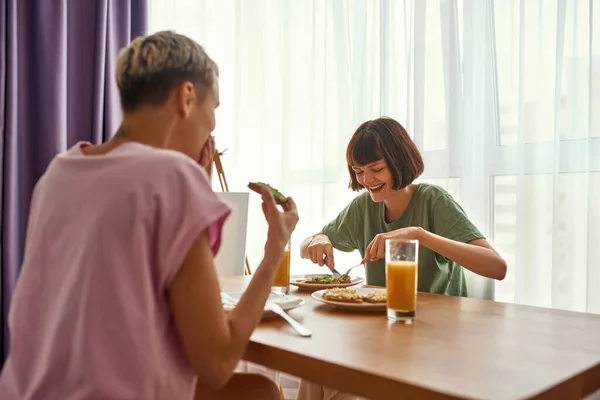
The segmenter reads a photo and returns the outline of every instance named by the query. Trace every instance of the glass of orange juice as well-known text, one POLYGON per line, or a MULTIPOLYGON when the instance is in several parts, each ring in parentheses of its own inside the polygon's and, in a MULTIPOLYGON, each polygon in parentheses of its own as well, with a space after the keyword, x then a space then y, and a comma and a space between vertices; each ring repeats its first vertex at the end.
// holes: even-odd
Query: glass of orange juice
POLYGON ((272 287, 271 291, 274 293, 283 294, 289 293, 290 269, 290 241, 286 245, 283 257, 278 268, 272 287))
POLYGON ((386 239, 386 262, 387 312, 388 320, 395 322, 412 322, 415 317, 418 273, 418 252, 419 244, 417 240, 386 239))

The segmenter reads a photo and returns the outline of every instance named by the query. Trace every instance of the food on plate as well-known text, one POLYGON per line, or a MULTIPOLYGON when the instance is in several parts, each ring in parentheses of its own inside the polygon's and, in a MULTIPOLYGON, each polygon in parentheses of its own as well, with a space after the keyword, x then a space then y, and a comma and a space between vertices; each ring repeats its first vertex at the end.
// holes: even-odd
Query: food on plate
POLYGON ((320 284, 342 284, 351 283, 351 279, 350 276, 343 274, 345 275, 336 276, 328 274, 309 276, 301 280, 295 281, 299 283, 320 284))
POLYGON ((287 197, 285 196, 280 192, 276 189, 269 185, 269 184, 261 182, 251 182, 248 184, 248 188, 258 193, 260 193, 261 189, 265 187, 269 189, 273 195, 275 200, 277 204, 284 205, 287 201, 287 197))
POLYGON ((332 288, 330 289, 326 289, 322 296, 325 300, 341 302, 354 303, 362 303, 363 299, 361 295, 352 289, 342 288, 332 288))
POLYGON ((377 290, 372 292, 371 292, 362 296, 363 301, 370 303, 386 303, 387 301, 387 291, 385 290, 377 290))

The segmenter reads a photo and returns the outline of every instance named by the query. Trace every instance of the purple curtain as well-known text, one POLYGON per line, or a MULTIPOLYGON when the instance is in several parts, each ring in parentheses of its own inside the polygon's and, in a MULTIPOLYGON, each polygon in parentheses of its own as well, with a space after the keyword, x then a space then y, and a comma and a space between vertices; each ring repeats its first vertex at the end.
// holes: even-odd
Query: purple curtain
POLYGON ((1 227, 0 261, 1 285, 2 361, 7 354, 9 342, 6 320, 11 298, 21 265, 30 197, 35 184, 53 157, 79 141, 102 142, 114 134, 120 119, 120 110, 114 72, 118 51, 135 37, 145 34, 147 29, 147 0, 0 0, 0 99, 1 209, 0 219, 1 227))

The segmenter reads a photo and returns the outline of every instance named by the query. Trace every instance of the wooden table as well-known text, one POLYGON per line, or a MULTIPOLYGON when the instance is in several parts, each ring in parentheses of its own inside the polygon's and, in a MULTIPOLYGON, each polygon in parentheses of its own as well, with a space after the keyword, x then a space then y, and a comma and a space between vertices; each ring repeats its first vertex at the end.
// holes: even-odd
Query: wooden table
MULTIPOLYGON (((412 325, 388 324, 384 313, 361 313, 338 310, 314 300, 309 293, 292 289, 290 294, 304 297, 307 304, 288 313, 314 331, 311 338, 301 338, 280 318, 265 319, 254 332, 244 359, 315 382, 374 399, 468 398, 487 399, 579 399, 600 389, 600 316, 596 315, 501 303, 474 299, 419 293, 416 322, 412 325)), ((221 290, 233 292, 243 291, 251 277, 221 278, 221 290)))

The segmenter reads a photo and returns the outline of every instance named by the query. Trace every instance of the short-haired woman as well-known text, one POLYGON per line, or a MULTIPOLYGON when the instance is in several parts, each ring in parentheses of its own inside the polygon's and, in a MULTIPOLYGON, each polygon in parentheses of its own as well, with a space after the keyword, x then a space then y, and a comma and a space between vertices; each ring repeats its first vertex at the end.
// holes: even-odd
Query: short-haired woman
MULTIPOLYGON (((379 118, 361 124, 349 142, 346 155, 351 189, 357 191, 365 190, 349 203, 336 218, 330 222, 318 233, 306 239, 301 246, 301 256, 321 266, 335 267, 333 248, 347 252, 358 250, 366 264, 366 283, 370 285, 385 286, 385 239, 419 240, 419 252, 418 291, 457 296, 468 296, 463 267, 482 276, 499 280, 504 279, 507 267, 506 263, 469 219, 458 203, 442 188, 433 184, 413 182, 423 173, 424 165, 420 152, 401 124, 390 118, 379 118)), ((299 398, 328 398, 327 389, 302 382, 299 398)))
POLYGON ((264 376, 233 373, 261 316, 286 244, 299 219, 292 199, 279 211, 270 192, 262 192, 263 210, 269 226, 264 258, 235 310, 224 314, 213 258, 219 247, 221 228, 230 211, 212 191, 204 169, 210 166, 214 145, 210 135, 215 126, 215 109, 219 103, 217 66, 195 41, 169 31, 135 39, 119 56, 116 75, 124 116, 119 130, 111 140, 98 146, 81 142, 54 158, 35 187, 32 199, 23 265, 11 303, 9 318, 11 348, 0 377, 0 398, 8 400, 65 399, 279 399, 278 388, 264 376))

